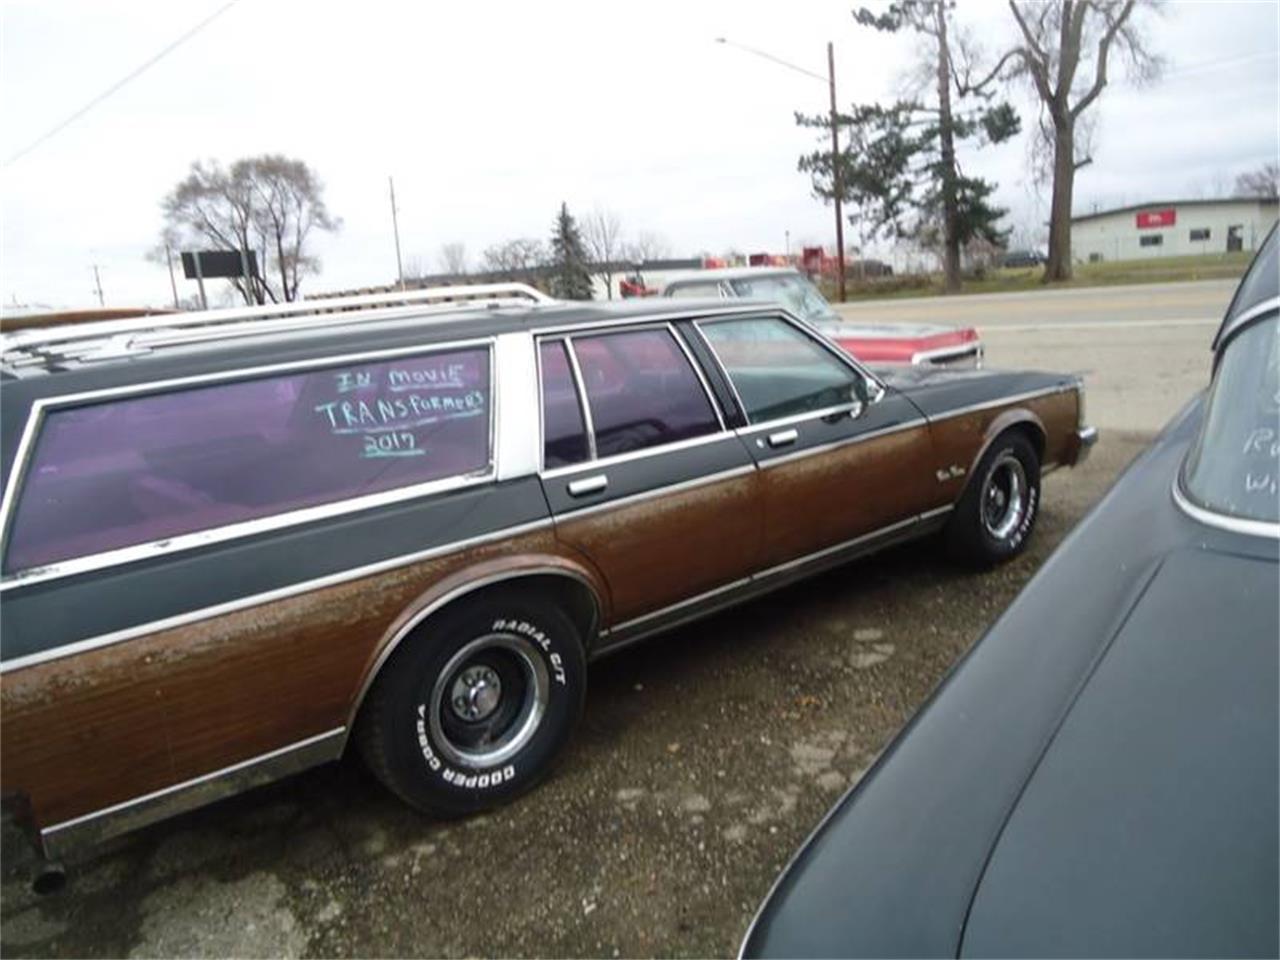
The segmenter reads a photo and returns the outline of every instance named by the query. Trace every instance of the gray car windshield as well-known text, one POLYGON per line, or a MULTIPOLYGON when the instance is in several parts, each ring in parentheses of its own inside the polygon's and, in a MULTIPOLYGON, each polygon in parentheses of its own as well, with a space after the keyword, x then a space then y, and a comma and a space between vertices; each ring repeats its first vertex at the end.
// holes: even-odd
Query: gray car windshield
POLYGON ((809 322, 838 320, 839 319, 818 290, 809 280, 797 274, 776 274, 767 276, 736 278, 729 281, 736 295, 743 298, 771 300, 780 302, 802 319, 809 322))
POLYGON ((1202 507, 1231 517, 1273 523, 1280 520, 1280 347, 1277 336, 1280 323, 1274 313, 1239 332, 1226 348, 1211 386, 1201 431, 1187 459, 1183 477, 1183 491, 1202 507))

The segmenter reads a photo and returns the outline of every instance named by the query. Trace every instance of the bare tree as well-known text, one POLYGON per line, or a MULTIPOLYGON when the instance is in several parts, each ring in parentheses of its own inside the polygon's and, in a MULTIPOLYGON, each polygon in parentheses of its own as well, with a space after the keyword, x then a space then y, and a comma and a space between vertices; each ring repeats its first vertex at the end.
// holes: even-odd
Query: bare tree
POLYGON ((441 244, 438 260, 442 271, 450 276, 460 277, 468 274, 468 261, 465 243, 458 241, 441 244))
POLYGON ((257 253, 261 276, 231 280, 247 304, 296 300, 302 276, 319 271, 319 260, 306 249, 314 230, 334 231, 340 228, 341 220, 330 215, 323 200, 323 186, 315 174, 304 162, 279 155, 269 154, 239 160, 226 169, 216 161, 194 162, 188 175, 162 201, 165 223, 162 240, 175 249, 210 244, 222 249, 257 253))
POLYGON ((421 255, 415 254, 405 257, 402 270, 405 281, 413 280, 414 281, 421 280, 426 274, 424 259, 421 255))
POLYGON ((1070 224, 1075 172, 1093 159, 1080 151, 1077 136, 1085 124, 1081 116, 1097 101, 1108 82, 1108 69, 1113 55, 1124 56, 1130 76, 1143 83, 1157 78, 1163 62, 1149 50, 1148 43, 1134 16, 1139 8, 1155 9, 1154 0, 1009 0, 1009 7, 1021 33, 1021 43, 1014 51, 1017 73, 1026 76, 1041 102, 1040 134, 1045 144, 1052 144, 1052 197, 1046 282, 1071 278, 1070 224))
POLYGON ((1280 197, 1280 165, 1274 162, 1267 162, 1257 169, 1243 173, 1236 178, 1234 192, 1237 197, 1258 197, 1275 198, 1280 197))
POLYGON ((531 238, 517 238, 493 245, 485 249, 482 254, 482 262, 486 270, 508 280, 531 282, 538 267, 545 265, 548 259, 546 248, 540 240, 531 238))
POLYGON ((623 254, 624 258, 633 262, 644 262, 668 258, 671 254, 671 247, 666 238, 659 234, 647 231, 642 231, 629 243, 623 247, 623 254))
POLYGON ((597 208, 587 215, 581 226, 582 240, 595 275, 603 279, 610 300, 614 297, 612 282, 615 264, 623 255, 621 219, 616 212, 597 208))

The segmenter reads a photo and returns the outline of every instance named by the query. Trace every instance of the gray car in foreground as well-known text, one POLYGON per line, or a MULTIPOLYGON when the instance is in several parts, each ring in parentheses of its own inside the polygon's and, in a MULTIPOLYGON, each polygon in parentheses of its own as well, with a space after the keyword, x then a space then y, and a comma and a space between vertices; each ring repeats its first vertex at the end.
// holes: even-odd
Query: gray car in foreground
POLYGON ((1280 740, 1280 679, 1278 594, 1280 435, 1280 259, 1274 230, 1242 282, 1215 339, 1211 386, 1191 401, 1056 552, 1013 604, 945 681, 855 789, 833 809, 778 881, 743 943, 744 956, 1277 956, 1280 952, 1280 849, 1277 838, 1280 740))

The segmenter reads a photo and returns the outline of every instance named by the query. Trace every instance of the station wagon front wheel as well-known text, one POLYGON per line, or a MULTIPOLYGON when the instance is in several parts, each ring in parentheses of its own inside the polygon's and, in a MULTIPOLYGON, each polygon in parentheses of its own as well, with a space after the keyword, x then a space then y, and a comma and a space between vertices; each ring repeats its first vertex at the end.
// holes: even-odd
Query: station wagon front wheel
POLYGON ((416 629, 385 664, 369 696, 357 731, 361 750, 371 769, 390 789, 414 807, 437 815, 460 816, 497 806, 539 782, 564 747, 581 712, 585 690, 585 663, 580 636, 572 621, 554 605, 521 593, 464 603, 433 617, 416 629))
POLYGON ((972 476, 972 480, 957 504, 948 524, 948 539, 953 552, 962 560, 977 566, 989 566, 1011 558, 1024 550, 1038 515, 1040 492, 1040 462, 1035 448, 1022 432, 1005 432, 993 442, 980 461, 972 476))

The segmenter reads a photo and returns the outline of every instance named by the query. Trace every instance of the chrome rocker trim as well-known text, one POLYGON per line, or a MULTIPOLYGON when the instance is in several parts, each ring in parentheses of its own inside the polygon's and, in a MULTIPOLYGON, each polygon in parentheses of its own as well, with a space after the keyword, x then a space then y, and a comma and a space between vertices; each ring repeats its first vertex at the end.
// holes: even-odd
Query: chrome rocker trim
POLYGON ((204 775, 41 829, 40 838, 46 856, 53 858, 83 846, 91 846, 111 837, 196 808, 217 800, 339 758, 345 742, 346 727, 334 729, 204 775))
POLYGON ((617 651, 650 637, 763 595, 819 572, 896 543, 925 536, 939 528, 953 508, 950 504, 914 516, 740 579, 616 625, 600 633, 598 644, 589 654, 592 660, 617 651))

